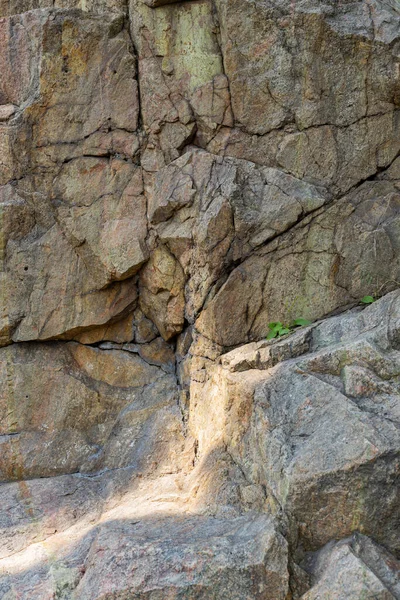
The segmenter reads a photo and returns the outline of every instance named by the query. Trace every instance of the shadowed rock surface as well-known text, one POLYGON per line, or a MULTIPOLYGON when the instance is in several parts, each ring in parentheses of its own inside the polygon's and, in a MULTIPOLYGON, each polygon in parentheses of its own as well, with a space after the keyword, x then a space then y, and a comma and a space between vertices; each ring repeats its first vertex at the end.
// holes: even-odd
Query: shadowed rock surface
POLYGON ((397 0, 314 1, 268 0, 0 0, 0 597, 5 600, 400 600, 400 78, 400 6, 397 0), (291 332, 278 339, 267 340, 272 322, 291 332), (299 317, 311 324, 293 327, 299 317), (359 303, 364 296, 370 297, 370 307, 359 303))
POLYGON ((392 556, 365 536, 356 533, 352 537, 335 544, 330 543, 315 555, 307 557, 308 567, 317 583, 302 598, 306 600, 323 597, 328 598, 398 598, 400 591, 400 563, 392 556))

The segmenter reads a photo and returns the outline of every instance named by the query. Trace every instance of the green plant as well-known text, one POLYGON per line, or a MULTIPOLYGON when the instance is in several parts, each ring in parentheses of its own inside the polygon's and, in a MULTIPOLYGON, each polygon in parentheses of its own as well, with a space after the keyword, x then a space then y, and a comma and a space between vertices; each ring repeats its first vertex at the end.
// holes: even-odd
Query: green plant
POLYGON ((270 330, 267 336, 267 339, 272 339, 276 337, 279 337, 288 333, 290 333, 290 328, 286 327, 280 322, 272 322, 268 324, 269 330, 270 330))
POLYGON ((290 327, 293 329, 293 328, 307 326, 311 324, 311 321, 308 320, 303 318, 296 318, 292 323, 290 327))
POLYGON ((266 339, 273 339, 290 333, 294 331, 297 327, 301 327, 306 326, 311 324, 311 321, 303 318, 297 318, 289 325, 285 325, 280 322, 272 322, 268 324, 269 332, 266 339))
MULTIPOLYGON (((373 303, 379 299, 383 295, 388 292, 400 287, 400 282, 391 278, 390 280, 386 280, 379 288, 377 284, 375 289, 369 286, 373 291, 369 294, 360 299, 360 304, 368 305, 373 303)), ((372 278, 370 277, 365 281, 369 284, 373 283, 372 282, 372 278)))
POLYGON ((363 304, 367 304, 365 305, 371 304, 377 300, 371 295, 366 295, 368 296, 365 296, 359 301, 363 304))

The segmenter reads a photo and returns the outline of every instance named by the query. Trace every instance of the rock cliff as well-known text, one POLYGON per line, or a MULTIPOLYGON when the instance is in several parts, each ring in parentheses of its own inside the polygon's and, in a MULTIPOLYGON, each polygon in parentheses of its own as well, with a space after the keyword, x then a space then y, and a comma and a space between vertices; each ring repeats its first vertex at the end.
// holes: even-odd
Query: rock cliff
POLYGON ((7 600, 400 600, 400 3, 393 0, 0 0, 0 598, 7 600), (269 340, 273 321, 283 323, 285 335, 269 340), (290 326, 301 317, 303 327, 290 326), (368 307, 359 301, 370 295, 368 307))

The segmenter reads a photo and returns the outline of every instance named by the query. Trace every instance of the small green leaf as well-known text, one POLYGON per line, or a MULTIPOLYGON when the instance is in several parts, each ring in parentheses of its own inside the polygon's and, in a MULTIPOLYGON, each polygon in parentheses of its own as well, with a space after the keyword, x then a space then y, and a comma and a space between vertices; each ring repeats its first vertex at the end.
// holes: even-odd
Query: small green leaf
POLYGON ((312 322, 308 320, 303 318, 298 318, 293 321, 294 326, 301 326, 301 327, 310 325, 311 323, 312 322))
POLYGON ((283 326, 281 322, 272 322, 268 324, 269 329, 272 330, 276 330, 282 328, 283 326))
POLYGON ((278 333, 279 335, 283 335, 287 334, 291 332, 289 328, 284 327, 280 329, 279 329, 278 333))
POLYGON ((274 329, 270 330, 267 336, 267 340, 273 339, 273 338, 277 337, 278 333, 278 330, 274 329))
POLYGON ((361 303, 366 304, 370 304, 374 302, 375 302, 375 300, 373 296, 367 295, 368 296, 364 296, 361 300, 361 303))

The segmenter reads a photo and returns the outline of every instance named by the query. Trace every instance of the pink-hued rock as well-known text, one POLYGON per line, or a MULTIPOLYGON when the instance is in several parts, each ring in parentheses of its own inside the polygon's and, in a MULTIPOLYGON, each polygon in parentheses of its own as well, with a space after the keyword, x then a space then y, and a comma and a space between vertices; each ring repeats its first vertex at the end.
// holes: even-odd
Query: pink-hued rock
POLYGON ((121 20, 113 16, 109 23, 100 17, 83 15, 77 20, 73 13, 40 11, 0 20, 0 43, 11 48, 3 57, 0 102, 18 104, 21 113, 16 121, 0 124, 0 144, 4 150, 0 167, 4 184, 0 189, 2 212, 2 257, 0 310, 2 343, 68 336, 90 328, 93 341, 105 339, 100 330, 97 339, 92 334, 96 327, 105 327, 122 318, 136 303, 136 282, 132 278, 148 258, 146 209, 141 170, 132 159, 138 148, 136 133, 139 115, 135 59, 128 34, 121 27, 121 20), (15 217, 15 210, 21 212, 22 220, 15 217))
POLYGON ((371 600, 399 600, 400 342, 400 37, 399 0, 0 0, 0 596, 2 600, 371 600))
POLYGON ((112 469, 131 467, 140 472, 154 470, 161 457, 164 461, 168 454, 169 439, 176 446, 181 426, 180 414, 177 407, 178 391, 176 380, 170 369, 161 369, 144 346, 140 356, 129 351, 115 350, 102 350, 75 343, 22 344, 14 345, 2 350, 0 365, 1 380, 7 383, 1 394, 0 463, 0 478, 3 482, 73 473, 94 473, 112 469))
POLYGON ((315 555, 307 557, 307 567, 311 572, 314 585, 302 598, 302 600, 315 600, 322 597, 329 599, 344 600, 348 598, 392 600, 398 598, 400 594, 400 564, 395 557, 363 535, 355 534, 352 538, 343 540, 336 544, 330 543, 315 555))
POLYGON ((145 315, 154 322, 163 338, 167 341, 181 332, 184 324, 184 312, 185 306, 184 291, 185 279, 183 269, 176 259, 165 246, 159 246, 152 253, 148 262, 141 272, 140 279, 140 307, 145 315))

